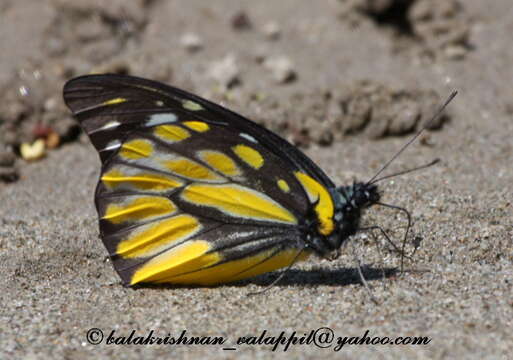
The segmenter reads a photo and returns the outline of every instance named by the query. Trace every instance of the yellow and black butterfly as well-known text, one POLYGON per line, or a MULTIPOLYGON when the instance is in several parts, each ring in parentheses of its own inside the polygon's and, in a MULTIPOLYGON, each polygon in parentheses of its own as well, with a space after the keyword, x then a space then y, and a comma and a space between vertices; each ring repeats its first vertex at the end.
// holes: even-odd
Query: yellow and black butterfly
POLYGON ((248 278, 284 267, 313 253, 330 260, 337 258, 342 244, 357 231, 362 209, 379 202, 378 187, 370 182, 338 187, 301 151, 274 133, 231 111, 185 91, 146 79, 117 75, 87 75, 70 80, 64 87, 64 99, 99 153, 102 163, 102 169, 95 196, 101 236, 116 270, 125 284, 156 283, 212 285, 248 278))

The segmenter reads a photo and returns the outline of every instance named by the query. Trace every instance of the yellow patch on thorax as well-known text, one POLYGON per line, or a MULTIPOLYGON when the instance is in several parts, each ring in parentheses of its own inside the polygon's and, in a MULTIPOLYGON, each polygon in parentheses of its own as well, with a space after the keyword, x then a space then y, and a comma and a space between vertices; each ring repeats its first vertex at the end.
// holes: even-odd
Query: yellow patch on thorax
POLYGON ((333 201, 329 192, 325 187, 307 174, 300 172, 295 172, 295 175, 303 187, 308 196, 311 203, 317 202, 315 209, 319 223, 318 231, 322 234, 327 236, 333 232, 334 228, 334 223, 333 219, 334 211, 334 206, 333 201))

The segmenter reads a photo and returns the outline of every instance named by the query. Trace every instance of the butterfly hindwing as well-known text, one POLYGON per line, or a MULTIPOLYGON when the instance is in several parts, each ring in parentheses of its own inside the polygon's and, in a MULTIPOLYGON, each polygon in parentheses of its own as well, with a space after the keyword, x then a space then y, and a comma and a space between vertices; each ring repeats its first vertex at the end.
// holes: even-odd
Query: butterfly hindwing
POLYGON ((96 205, 100 219, 100 234, 118 272, 125 283, 160 282, 195 284, 211 284, 231 281, 256 275, 288 265, 304 246, 302 239, 305 216, 314 204, 321 230, 329 234, 334 207, 326 187, 333 186, 322 171, 297 149, 273 133, 226 109, 178 89, 144 79, 113 75, 93 76, 79 77, 67 83, 64 90, 64 98, 99 152, 103 166, 96 192, 96 205))

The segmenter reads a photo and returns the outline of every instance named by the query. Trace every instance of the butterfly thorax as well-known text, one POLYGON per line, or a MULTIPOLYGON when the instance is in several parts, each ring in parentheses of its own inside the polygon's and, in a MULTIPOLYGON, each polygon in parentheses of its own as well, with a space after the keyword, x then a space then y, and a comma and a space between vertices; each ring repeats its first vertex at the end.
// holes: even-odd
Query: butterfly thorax
POLYGON ((330 191, 334 201, 335 205, 334 219, 335 223, 335 230, 328 236, 323 236, 317 233, 311 236, 309 242, 317 253, 321 256, 330 260, 336 259, 340 254, 340 249, 343 244, 348 238, 356 233, 359 227, 362 211, 372 205, 379 201, 380 197, 377 186, 364 183, 354 183, 353 185, 340 187, 330 191))

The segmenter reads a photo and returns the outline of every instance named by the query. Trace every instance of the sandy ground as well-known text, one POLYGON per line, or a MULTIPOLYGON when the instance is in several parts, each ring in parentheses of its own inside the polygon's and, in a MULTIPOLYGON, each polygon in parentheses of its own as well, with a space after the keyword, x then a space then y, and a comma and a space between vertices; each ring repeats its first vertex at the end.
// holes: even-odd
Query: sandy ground
MULTIPOLYGON (((422 164, 439 157, 443 162, 429 169, 381 183, 384 201, 410 209, 414 220, 413 235, 422 240, 413 262, 406 262, 408 272, 382 279, 381 270, 397 267, 400 258, 383 247, 379 253, 369 237, 355 236, 344 255, 332 263, 314 258, 293 268, 277 286, 260 296, 247 296, 249 292, 260 290, 276 277, 273 273, 244 283, 213 288, 124 288, 113 270, 99 237, 92 197, 100 166, 93 148, 82 141, 65 144, 39 162, 27 163, 18 158, 19 181, 0 186, 0 359, 71 358, 267 358, 286 355, 293 358, 396 359, 508 359, 513 351, 513 222, 512 218, 513 142, 513 50, 509 34, 513 29, 513 8, 508 0, 493 1, 465 0, 457 13, 469 29, 465 49, 455 45, 406 38, 348 6, 351 1, 303 2, 290 0, 277 2, 221 1, 215 3, 166 1, 136 2, 125 10, 117 1, 103 13, 103 19, 123 11, 128 20, 128 35, 111 29, 86 42, 94 23, 67 31, 75 16, 85 16, 91 8, 62 11, 65 1, 6 1, 0 8, 0 44, 3 50, 0 81, 4 89, 25 61, 35 65, 44 75, 37 85, 44 89, 42 98, 57 99, 44 109, 55 118, 66 117, 59 93, 65 79, 103 67, 111 72, 121 67, 132 74, 169 81, 215 99, 223 98, 215 87, 231 86, 229 74, 207 76, 213 63, 233 53, 238 69, 238 85, 231 88, 225 104, 249 116, 265 119, 280 112, 270 106, 245 106, 250 94, 263 91, 275 100, 279 111, 288 111, 288 122, 301 121, 302 113, 290 108, 295 94, 305 96, 305 118, 314 113, 309 98, 319 89, 335 89, 362 80, 411 91, 433 89, 443 98, 456 88, 461 92, 450 106, 451 121, 410 147, 391 167, 390 172, 422 164), (336 337, 363 336, 368 329, 370 337, 426 336, 432 340, 428 345, 347 345, 335 353, 335 343, 323 349, 311 343, 272 350, 272 345, 236 345, 238 337, 280 334, 302 336, 320 328, 330 328, 336 337), (225 345, 106 345, 107 337, 114 330, 117 337, 131 334, 178 337, 185 330, 186 336, 225 337, 225 345), (261 57, 286 56, 293 64, 295 79, 282 80, 261 64, 261 57), (378 305, 372 302, 358 280, 352 248, 356 251, 378 305), (201 49, 191 53, 181 35, 192 31, 201 38, 201 49), (86 335, 91 328, 102 329, 105 339, 98 345, 89 344, 86 335), (277 25, 281 36, 273 40, 273 31, 262 30, 270 21, 277 25), (245 29, 244 17, 233 18, 242 10, 251 21, 245 29)), ((334 139, 329 146, 318 146, 314 140, 305 151, 339 184, 370 178, 409 137, 388 136, 374 141, 363 132, 334 139)), ((399 238, 405 219, 392 212, 375 208, 365 214, 367 224, 379 224, 399 238)))

